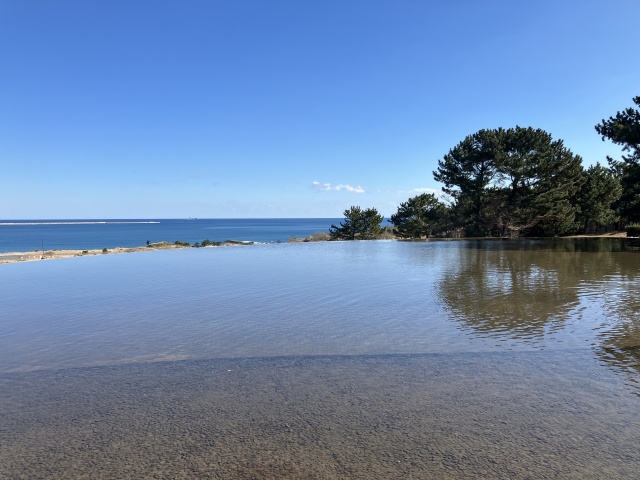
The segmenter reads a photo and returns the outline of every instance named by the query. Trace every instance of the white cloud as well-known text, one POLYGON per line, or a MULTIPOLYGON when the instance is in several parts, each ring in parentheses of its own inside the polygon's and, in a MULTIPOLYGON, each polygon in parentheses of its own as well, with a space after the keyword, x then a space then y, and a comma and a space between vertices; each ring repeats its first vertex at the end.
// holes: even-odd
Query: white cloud
POLYGON ((354 193, 365 193, 365 189, 360 186, 353 186, 346 184, 341 184, 333 186, 329 183, 320 183, 315 180, 312 184, 313 188, 322 191, 339 191, 343 190, 354 193))

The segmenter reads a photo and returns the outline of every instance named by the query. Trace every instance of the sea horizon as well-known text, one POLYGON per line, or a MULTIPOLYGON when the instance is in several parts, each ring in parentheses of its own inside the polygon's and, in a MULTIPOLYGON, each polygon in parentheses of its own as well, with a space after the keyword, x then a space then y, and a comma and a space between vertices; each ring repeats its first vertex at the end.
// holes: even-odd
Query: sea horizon
POLYGON ((0 252, 22 252, 42 249, 49 250, 93 249, 125 247, 138 247, 150 243, 166 242, 173 243, 177 241, 193 243, 206 240, 223 242, 229 240, 250 241, 260 243, 270 243, 285 242, 293 237, 304 238, 318 232, 328 232, 331 225, 340 222, 339 218, 194 218, 134 218, 36 219, 0 220, 0 252))
POLYGON ((322 219, 339 220, 342 218, 336 217, 66 217, 68 218, 59 217, 57 218, 10 218, 0 219, 0 224, 16 222, 39 222, 46 223, 64 221, 80 222, 105 221, 109 222, 116 221, 151 221, 184 220, 315 220, 322 219))

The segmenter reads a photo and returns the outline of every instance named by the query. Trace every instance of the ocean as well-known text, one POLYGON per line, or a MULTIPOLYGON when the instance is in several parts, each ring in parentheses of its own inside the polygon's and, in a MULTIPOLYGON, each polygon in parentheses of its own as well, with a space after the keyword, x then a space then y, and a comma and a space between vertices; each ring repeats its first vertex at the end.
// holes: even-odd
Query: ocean
POLYGON ((172 243, 178 240, 192 244, 207 239, 212 241, 243 240, 264 243, 285 242, 293 237, 305 237, 318 232, 327 232, 332 224, 338 224, 343 219, 331 218, 236 219, 201 219, 135 219, 31 220, 0 220, 0 252, 31 251, 42 249, 51 250, 76 249, 94 249, 144 246, 148 242, 154 243, 164 241, 172 243))

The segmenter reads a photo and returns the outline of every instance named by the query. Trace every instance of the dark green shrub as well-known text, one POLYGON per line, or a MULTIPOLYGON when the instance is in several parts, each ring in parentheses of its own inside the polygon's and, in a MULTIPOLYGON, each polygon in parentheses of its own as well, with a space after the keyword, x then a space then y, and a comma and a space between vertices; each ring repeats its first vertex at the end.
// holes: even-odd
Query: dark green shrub
POLYGON ((344 211, 345 220, 339 226, 331 225, 329 233, 332 239, 339 240, 368 240, 378 238, 382 231, 381 224, 384 218, 375 208, 370 208, 363 210, 358 206, 353 206, 344 211))
POLYGON ((185 242, 177 240, 174 243, 175 245, 180 246, 187 247, 191 245, 187 242, 185 242))
POLYGON ((630 224, 625 227, 625 229, 627 233, 627 237, 640 237, 640 223, 633 223, 635 224, 630 224))
POLYGON ((109 253, 108 252, 107 248, 103 248, 102 251, 103 254, 109 253))
POLYGON ((213 246, 221 246, 222 244, 222 242, 214 241, 210 241, 209 239, 205 239, 201 244, 200 246, 202 247, 213 246))

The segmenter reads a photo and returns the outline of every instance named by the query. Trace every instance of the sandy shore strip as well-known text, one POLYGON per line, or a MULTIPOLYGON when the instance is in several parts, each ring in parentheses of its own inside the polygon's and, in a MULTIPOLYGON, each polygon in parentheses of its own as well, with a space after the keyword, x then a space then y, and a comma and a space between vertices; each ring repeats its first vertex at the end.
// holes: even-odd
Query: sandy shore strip
MULTIPOLYGON (((58 250, 45 250, 43 255, 42 250, 37 250, 30 252, 0 252, 0 264, 12 263, 28 261, 45 260, 107 254, 116 254, 153 251, 158 250, 166 250, 196 248, 203 248, 250 245, 257 243, 250 241, 228 240, 216 246, 195 247, 187 244, 177 244, 165 242, 153 243, 146 246, 134 247, 129 248, 121 247, 106 249, 78 250, 80 249, 58 250)), ((593 235, 588 234, 567 236, 561 238, 624 238, 628 235, 623 231, 615 231, 609 233, 593 235)), ((318 238, 312 236, 305 238, 290 238, 287 243, 292 243, 318 241, 328 241, 326 237, 318 238)), ((437 238, 433 238, 431 240, 468 240, 472 238, 443 239, 437 238)), ((485 239, 498 239, 495 237, 488 237, 485 239)))
POLYGON ((562 238, 627 238, 627 232, 623 230, 621 231, 616 231, 600 234, 587 234, 571 235, 563 236, 562 238))
MULTIPOLYGON (((79 250, 80 249, 58 250, 41 250, 37 250, 30 252, 6 252, 0 253, 0 264, 12 263, 30 261, 46 260, 87 256, 110 254, 117 254, 163 250, 168 250, 198 248, 187 245, 178 245, 164 242, 154 243, 145 246, 128 248, 120 247, 105 249, 79 250)), ((250 245, 255 242, 229 240, 218 246, 235 246, 250 245)), ((213 248, 211 247, 198 247, 201 248, 213 248)))

